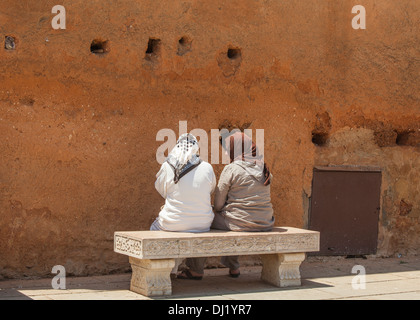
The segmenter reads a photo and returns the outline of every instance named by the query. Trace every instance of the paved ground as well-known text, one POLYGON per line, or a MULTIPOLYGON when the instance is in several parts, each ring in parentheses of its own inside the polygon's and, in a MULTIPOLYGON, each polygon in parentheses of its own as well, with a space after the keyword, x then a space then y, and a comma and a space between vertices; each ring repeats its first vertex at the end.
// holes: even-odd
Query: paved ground
MULTIPOLYGON (((303 299, 307 300, 334 299, 407 299, 420 300, 420 257, 400 258, 369 258, 346 259, 341 257, 327 258, 320 258, 310 257, 301 265, 302 286, 297 288, 277 288, 260 280, 261 267, 244 267, 241 271, 241 276, 237 279, 233 279, 227 276, 227 269, 207 269, 205 278, 201 281, 183 280, 173 280, 173 296, 158 298, 162 300, 172 299, 181 300, 187 299, 202 300, 296 300, 303 299), (366 271, 366 289, 355 290, 352 286, 352 280, 356 275, 351 273, 353 265, 362 265, 366 271)), ((51 279, 29 280, 14 280, 0 281, 0 299, 66 300, 83 299, 81 300, 150 299, 141 295, 129 291, 130 274, 113 275, 71 278, 66 279, 66 290, 54 290, 51 286, 51 279)))

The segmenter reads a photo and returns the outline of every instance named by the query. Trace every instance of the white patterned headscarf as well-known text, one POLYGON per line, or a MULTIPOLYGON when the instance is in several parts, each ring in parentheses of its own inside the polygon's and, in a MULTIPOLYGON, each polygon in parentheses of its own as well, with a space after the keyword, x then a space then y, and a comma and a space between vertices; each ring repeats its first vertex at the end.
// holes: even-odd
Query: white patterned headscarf
POLYGON ((199 156, 199 147, 198 143, 196 139, 193 135, 187 133, 180 136, 175 146, 168 156, 166 160, 171 167, 173 168, 174 172, 174 182, 177 183, 182 177, 201 163, 199 156))

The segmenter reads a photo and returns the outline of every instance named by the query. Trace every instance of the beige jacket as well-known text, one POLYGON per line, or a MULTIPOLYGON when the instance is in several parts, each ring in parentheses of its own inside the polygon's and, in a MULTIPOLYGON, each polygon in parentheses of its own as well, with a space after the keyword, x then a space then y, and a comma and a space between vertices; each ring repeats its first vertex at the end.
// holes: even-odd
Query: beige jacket
POLYGON ((261 170, 258 170, 256 166, 248 162, 242 161, 236 161, 224 167, 215 191, 214 210, 218 212, 224 216, 231 230, 236 231, 269 231, 273 226, 274 220, 270 194, 270 185, 266 186, 263 185, 263 174, 261 170))

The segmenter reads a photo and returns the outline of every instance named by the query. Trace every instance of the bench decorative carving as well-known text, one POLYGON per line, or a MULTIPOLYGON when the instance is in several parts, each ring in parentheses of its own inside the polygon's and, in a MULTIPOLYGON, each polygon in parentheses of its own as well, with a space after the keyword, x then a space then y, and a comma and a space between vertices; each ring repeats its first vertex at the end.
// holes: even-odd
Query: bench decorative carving
POLYGON ((263 267, 261 279, 279 287, 297 286, 301 284, 299 266, 305 258, 305 253, 319 251, 319 232, 289 227, 277 227, 269 232, 238 232, 215 230, 204 233, 189 233, 154 231, 138 231, 114 232, 114 251, 121 254, 128 255, 132 269, 131 290, 147 296, 171 295, 172 291, 170 273, 175 263, 174 258, 203 257, 237 255, 261 255, 263 267))

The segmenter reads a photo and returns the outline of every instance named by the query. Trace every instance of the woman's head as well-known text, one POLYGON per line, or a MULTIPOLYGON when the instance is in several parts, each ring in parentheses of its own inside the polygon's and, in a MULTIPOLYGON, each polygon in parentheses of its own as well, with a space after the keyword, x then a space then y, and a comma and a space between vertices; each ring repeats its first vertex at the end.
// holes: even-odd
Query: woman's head
POLYGON ((182 176, 189 172, 193 168, 200 163, 199 152, 199 147, 198 143, 196 139, 193 135, 187 133, 180 136, 175 146, 169 154, 166 160, 171 166, 174 170, 174 180, 176 184, 182 176))
POLYGON ((263 172, 264 178, 264 185, 269 185, 271 180, 270 176, 270 172, 261 155, 256 145, 251 138, 242 132, 238 131, 228 136, 222 138, 222 145, 225 149, 229 156, 230 162, 239 161, 244 161, 253 164, 257 167, 260 167, 263 172))
POLYGON ((184 133, 186 134, 181 135, 177 141, 177 142, 173 150, 171 151, 181 163, 185 163, 190 160, 193 156, 199 156, 199 146, 195 136, 189 133, 184 133))
POLYGON ((238 160, 241 160, 250 162, 254 162, 260 160, 261 156, 259 155, 258 150, 255 144, 250 137, 245 134, 238 131, 226 137, 223 137, 221 141, 222 145, 229 156, 231 162, 238 160))

